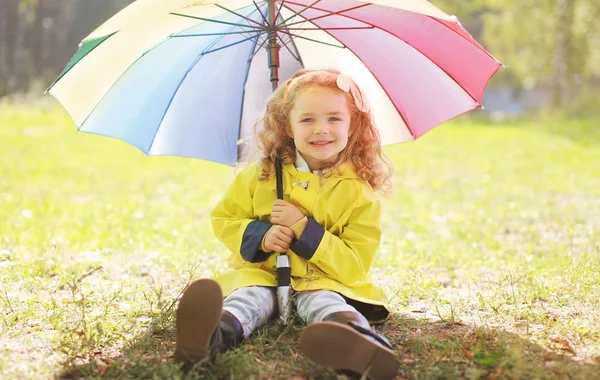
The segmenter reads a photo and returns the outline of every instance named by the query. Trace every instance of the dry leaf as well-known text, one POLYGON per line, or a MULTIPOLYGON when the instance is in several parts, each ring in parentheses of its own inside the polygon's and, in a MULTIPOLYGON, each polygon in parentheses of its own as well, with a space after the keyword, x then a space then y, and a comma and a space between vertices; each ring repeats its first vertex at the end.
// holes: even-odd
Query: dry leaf
POLYGON ((558 344, 562 346, 563 347, 558 347, 558 348, 569 352, 575 355, 576 355, 576 353, 571 343, 566 339, 562 337, 558 336, 553 336, 549 339, 553 342, 558 344))
POLYGON ((105 362, 101 359, 96 359, 95 362, 96 366, 96 370, 95 371, 100 377, 104 376, 107 371, 110 367, 110 364, 109 364, 105 362))
POLYGON ((256 357, 255 356, 255 361, 259 364, 264 364, 261 360, 256 357))
POLYGON ((461 346, 462 350, 466 357, 470 360, 474 357, 473 356, 464 346, 461 346))
POLYGON ((411 312, 416 313, 426 313, 427 309, 427 307, 423 305, 413 305, 411 308, 411 312))

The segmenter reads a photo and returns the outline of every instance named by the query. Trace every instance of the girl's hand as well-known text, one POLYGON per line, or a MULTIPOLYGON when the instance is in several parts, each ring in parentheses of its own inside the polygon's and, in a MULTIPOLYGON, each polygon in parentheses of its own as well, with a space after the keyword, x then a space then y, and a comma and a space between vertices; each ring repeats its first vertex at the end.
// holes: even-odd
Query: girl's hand
POLYGON ((294 237, 294 232, 289 228, 284 226, 276 225, 272 225, 266 233, 264 244, 264 248, 269 252, 273 251, 279 253, 284 253, 288 251, 294 237))
POLYGON ((271 217, 271 223, 278 225, 284 226, 289 228, 290 227, 297 222, 301 220, 304 216, 298 208, 292 204, 283 200, 276 200, 273 205, 271 217))

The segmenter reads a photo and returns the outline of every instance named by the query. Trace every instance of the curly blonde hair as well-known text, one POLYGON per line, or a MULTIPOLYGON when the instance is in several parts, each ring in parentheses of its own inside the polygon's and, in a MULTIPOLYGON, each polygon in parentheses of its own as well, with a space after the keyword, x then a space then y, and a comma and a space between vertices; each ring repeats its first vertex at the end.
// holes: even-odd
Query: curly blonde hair
MULTIPOLYGON (((256 140, 261 153, 261 173, 258 180, 268 180, 276 157, 280 157, 283 164, 293 164, 296 160, 296 148, 291 133, 290 113, 294 105, 297 95, 308 88, 315 87, 327 88, 345 95, 351 117, 350 134, 347 145, 339 154, 335 162, 329 165, 329 169, 348 161, 353 162, 358 177, 363 181, 370 184, 372 188, 387 194, 391 188, 390 179, 392 172, 392 164, 382 150, 379 132, 375 126, 370 111, 364 112, 358 107, 350 91, 345 92, 338 87, 337 79, 341 72, 331 69, 324 70, 300 70, 275 90, 267 101, 265 114, 255 125, 256 140), (256 133, 260 124, 264 128, 256 133)), ((352 83, 354 87, 354 92, 364 96, 356 84, 352 83)), ((321 173, 328 167, 323 167, 319 169, 321 173)))

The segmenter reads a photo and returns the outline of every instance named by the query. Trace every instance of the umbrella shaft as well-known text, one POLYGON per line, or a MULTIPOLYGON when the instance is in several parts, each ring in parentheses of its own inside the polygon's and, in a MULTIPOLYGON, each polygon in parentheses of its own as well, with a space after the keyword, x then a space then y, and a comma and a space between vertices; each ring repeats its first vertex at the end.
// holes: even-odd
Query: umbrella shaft
POLYGON ((268 38, 268 63, 270 70, 270 78, 271 79, 273 91, 278 87, 279 77, 280 57, 279 50, 280 52, 280 47, 277 41, 277 6, 274 0, 268 0, 268 11, 267 9, 269 29, 268 38))

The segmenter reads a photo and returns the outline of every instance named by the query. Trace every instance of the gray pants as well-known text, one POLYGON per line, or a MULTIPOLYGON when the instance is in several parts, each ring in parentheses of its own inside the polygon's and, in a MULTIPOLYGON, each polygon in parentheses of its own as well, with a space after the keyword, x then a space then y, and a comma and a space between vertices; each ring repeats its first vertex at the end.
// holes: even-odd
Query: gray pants
MULTIPOLYGON (((261 326, 278 313, 276 288, 253 286, 237 289, 225 298, 223 309, 233 314, 242 324, 245 338, 249 337, 253 330, 261 326)), ((352 306, 348 304, 342 296, 332 291, 324 290, 298 292, 294 295, 298 315, 305 323, 310 324, 322 321, 324 317, 334 312, 347 311, 357 312, 362 320, 361 325, 366 328, 370 328, 368 321, 352 306)))

